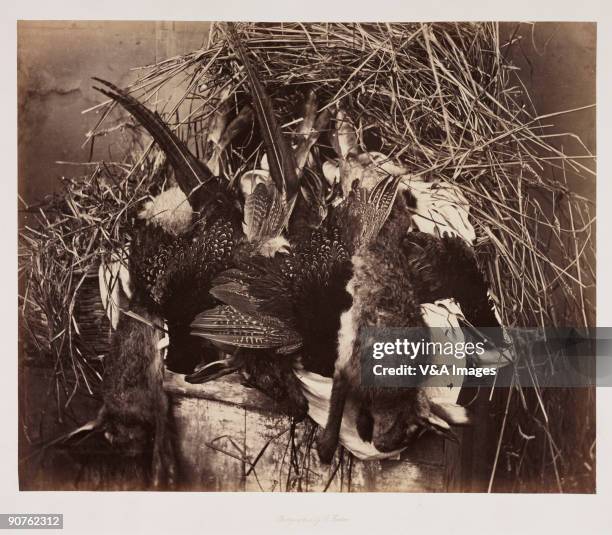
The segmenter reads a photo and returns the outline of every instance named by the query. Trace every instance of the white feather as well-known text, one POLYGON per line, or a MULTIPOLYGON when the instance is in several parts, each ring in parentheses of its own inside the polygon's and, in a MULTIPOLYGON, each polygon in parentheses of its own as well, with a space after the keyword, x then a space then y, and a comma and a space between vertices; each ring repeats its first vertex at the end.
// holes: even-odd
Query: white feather
POLYGON ((167 189, 161 193, 151 201, 147 202, 144 206, 143 210, 139 213, 139 217, 159 226, 168 232, 175 235, 179 235, 185 231, 191 224, 193 215, 193 211, 188 201, 186 196, 178 186, 167 189))

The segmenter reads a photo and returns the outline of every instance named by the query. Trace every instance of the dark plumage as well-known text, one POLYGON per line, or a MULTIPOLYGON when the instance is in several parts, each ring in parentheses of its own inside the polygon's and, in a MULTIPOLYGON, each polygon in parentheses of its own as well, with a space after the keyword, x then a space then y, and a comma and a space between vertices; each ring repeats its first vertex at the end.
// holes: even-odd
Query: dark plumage
MULTIPOLYGON (((195 212, 190 227, 178 235, 157 225, 155 219, 138 223, 131 245, 130 268, 135 291, 131 306, 163 317, 168 324, 170 339, 168 363, 175 370, 190 371, 199 357, 198 342, 189 333, 190 322, 194 333, 232 356, 216 361, 217 351, 188 378, 193 381, 208 380, 241 367, 252 383, 280 399, 288 399, 293 414, 301 419, 308 408, 291 368, 298 357, 307 370, 335 377, 328 423, 318 445, 322 461, 329 461, 336 447, 345 399, 350 394, 360 401, 359 433, 384 452, 402 446, 422 427, 448 429, 448 425, 433 414, 421 389, 363 389, 360 384, 358 331, 370 326, 423 327, 419 304, 444 297, 457 297, 475 324, 493 320, 482 278, 473 258, 458 240, 408 233, 410 218, 403 195, 397 196, 399 178, 388 176, 367 190, 356 184, 343 202, 333 209, 327 206, 323 182, 310 170, 300 183, 298 174, 305 162, 304 147, 312 147, 312 136, 302 143, 297 163, 281 134, 270 103, 252 68, 247 52, 233 26, 229 25, 230 42, 244 65, 271 172, 271 182, 258 184, 244 202, 244 209, 225 181, 213 175, 157 117, 135 100, 105 81, 102 91, 125 107, 150 133, 172 163, 178 183, 195 212), (468 292, 462 285, 467 275, 472 285, 468 292), (282 235, 287 228, 290 248, 282 235)), ((158 363, 157 353, 150 344, 139 349, 126 344, 114 350, 121 355, 133 349, 141 362, 158 363)), ((114 389, 109 404, 121 398, 120 390, 114 389)), ((138 373, 139 367, 125 366, 126 373, 138 373)), ((121 409, 114 412, 121 420, 121 409)), ((126 420, 131 409, 125 408, 126 420)))
POLYGON ((278 352, 280 361, 286 353, 299 357, 306 370, 334 377, 329 423, 319 442, 319 454, 328 463, 336 447, 345 398, 350 394, 360 399, 359 431, 363 439, 370 440, 382 451, 394 450, 406 444, 420 429, 427 428, 448 431, 448 424, 433 413, 423 392, 418 389, 377 389, 361 387, 358 332, 367 327, 422 327, 427 334, 420 310, 421 303, 454 296, 464 305, 466 317, 475 324, 495 321, 487 296, 485 284, 469 248, 457 238, 440 238, 416 232, 409 232, 410 218, 404 194, 396 197, 397 180, 385 179, 370 192, 355 188, 345 202, 331 212, 320 228, 311 232, 309 237, 295 244, 289 254, 267 259, 245 259, 238 269, 232 269, 217 278, 211 291, 224 305, 198 315, 193 324, 194 334, 211 339, 223 340, 224 344, 239 348, 267 348, 278 352), (256 339, 249 336, 257 330, 256 339))
MULTIPOLYGON (((170 434, 166 431, 171 425, 168 402, 163 389, 163 364, 157 345, 157 330, 164 319, 168 324, 170 342, 167 364, 176 371, 191 372, 201 357, 200 342, 189 333, 189 325, 196 313, 218 303, 210 292, 212 280, 220 273, 241 264, 241 259, 260 254, 274 254, 279 245, 278 238, 286 226, 297 195, 297 175, 293 158, 277 158, 286 150, 263 89, 254 77, 245 51, 236 36, 233 40, 248 71, 254 106, 273 173, 273 184, 259 184, 245 202, 244 213, 245 232, 239 199, 229 187, 229 182, 213 175, 207 166, 198 160, 160 118, 132 97, 108 82, 96 79, 102 86, 98 90, 120 104, 135 117, 159 145, 173 168, 176 180, 192 209, 191 221, 187 221, 187 228, 177 228, 171 218, 156 214, 136 223, 130 246, 129 267, 133 289, 129 316, 122 316, 106 363, 104 405, 96 426, 105 428, 108 441, 120 445, 123 450, 144 448, 152 442, 153 482, 157 486, 174 481, 175 462, 170 434), (157 318, 155 327, 150 318, 157 318)), ((287 379, 287 367, 265 366, 253 360, 250 369, 253 383, 280 397, 296 398, 294 405, 302 418, 305 414, 305 404, 294 377, 287 379)), ((209 361, 217 357, 217 350, 212 350, 209 361)))
POLYGON ((189 324, 197 312, 214 306, 216 300, 209 292, 214 277, 231 266, 240 263, 240 258, 260 253, 272 254, 283 245, 275 240, 287 225, 297 194, 296 163, 281 134, 270 103, 250 64, 247 52, 230 24, 231 45, 236 49, 245 67, 255 110, 271 169, 272 183, 258 184, 244 202, 244 217, 239 197, 226 180, 213 176, 207 166, 195 158, 184 143, 153 113, 136 100, 108 82, 97 79, 104 87, 97 89, 119 103, 137 119, 159 145, 174 169, 177 182, 193 208, 194 214, 191 228, 177 236, 165 229, 155 218, 137 223, 130 251, 130 271, 135 288, 134 300, 161 315, 168 324, 170 343, 166 365, 175 372, 190 373, 201 358, 201 344, 189 334, 189 324))
POLYGON ((272 349, 281 354, 299 353, 306 369, 331 377, 335 361, 341 313, 351 306, 351 297, 345 288, 352 274, 351 257, 360 244, 368 242, 375 236, 387 217, 397 191, 398 179, 386 178, 369 193, 356 186, 345 202, 331 212, 319 228, 301 231, 299 240, 293 240, 291 249, 287 253, 270 258, 244 257, 237 267, 224 273, 214 281, 211 293, 226 305, 200 313, 192 325, 194 334, 230 346, 252 349, 272 349))
MULTIPOLYGON (((191 221, 187 221, 187 228, 176 229, 167 214, 150 214, 150 218, 136 221, 130 245, 129 268, 133 290, 128 315, 122 315, 109 354, 105 360, 104 403, 99 422, 109 442, 124 452, 131 449, 145 449, 152 444, 152 483, 158 488, 174 483, 176 468, 171 433, 172 421, 163 387, 163 362, 157 344, 158 330, 165 320, 168 326, 170 342, 167 361, 169 367, 177 371, 190 372, 202 357, 202 346, 189 334, 189 323, 202 307, 213 306, 216 302, 209 292, 211 282, 218 273, 230 267, 239 243, 244 242, 241 226, 241 213, 226 182, 213 175, 164 124, 161 119, 133 98, 109 83, 98 80, 105 88, 97 88, 128 110, 146 129, 160 146, 174 169, 175 178, 192 209, 191 221)), ((216 350, 211 357, 216 359, 216 350)))
POLYGON ((218 274, 232 266, 239 247, 244 240, 238 222, 220 217, 214 222, 202 218, 194 223, 192 229, 180 236, 172 236, 157 226, 142 222, 138 224, 131 246, 130 271, 134 287, 134 301, 138 301, 164 318, 168 326, 170 344, 167 357, 167 365, 172 370, 181 373, 189 373, 201 359, 202 347, 198 341, 190 336, 189 325, 196 314, 204 308, 213 306, 217 302, 210 293, 211 282, 218 274))
POLYGON ((271 349, 282 355, 300 351, 304 364, 309 370, 326 375, 332 375, 340 313, 350 306, 350 297, 345 288, 351 274, 350 256, 337 228, 312 230, 309 239, 296 243, 288 253, 270 258, 245 258, 238 268, 228 271, 216 279, 211 293, 227 305, 200 313, 192 325, 193 333, 216 342, 247 349, 271 349))
POLYGON ((135 99, 109 83, 98 79, 106 88, 99 90, 126 108, 146 129, 160 146, 173 166, 176 180, 193 208, 193 219, 188 229, 179 235, 164 227, 164 218, 153 217, 136 222, 130 248, 129 268, 135 292, 133 300, 164 318, 168 324, 170 343, 167 365, 173 371, 188 373, 201 359, 201 345, 190 336, 188 327, 195 314, 207 306, 213 306, 215 302, 209 292, 211 282, 216 275, 230 266, 238 244, 245 241, 242 230, 242 216, 234 194, 229 188, 226 180, 213 176, 205 165, 197 160, 182 141, 170 131, 157 115, 152 113, 135 99))

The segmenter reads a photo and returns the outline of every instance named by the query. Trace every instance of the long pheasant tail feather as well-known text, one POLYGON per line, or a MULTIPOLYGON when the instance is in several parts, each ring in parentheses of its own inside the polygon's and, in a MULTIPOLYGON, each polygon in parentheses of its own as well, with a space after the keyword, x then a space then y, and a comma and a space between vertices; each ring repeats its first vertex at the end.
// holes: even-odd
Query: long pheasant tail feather
POLYGON ((158 115, 147 108, 137 100, 109 82, 95 77, 93 79, 105 87, 95 87, 93 88, 118 103, 130 113, 149 133, 165 154, 174 169, 178 185, 188 198, 193 208, 199 211, 203 195, 201 185, 213 177, 211 171, 193 155, 187 146, 166 126, 158 115))
POLYGON ((227 26, 231 44, 240 58, 246 72, 254 107, 261 132, 270 168, 271 175, 279 191, 286 193, 288 199, 290 200, 296 195, 298 188, 298 182, 295 159, 290 147, 283 135, 276 119, 270 99, 258 78, 250 60, 245 46, 239 36, 234 24, 230 22, 227 26))

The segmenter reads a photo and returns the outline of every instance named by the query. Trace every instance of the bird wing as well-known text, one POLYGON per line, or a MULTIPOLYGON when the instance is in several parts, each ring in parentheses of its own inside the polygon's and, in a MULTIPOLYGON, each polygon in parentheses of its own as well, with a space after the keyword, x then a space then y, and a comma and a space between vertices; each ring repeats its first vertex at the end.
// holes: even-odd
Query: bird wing
POLYGON ((332 213, 332 219, 334 223, 342 232, 343 241, 352 252, 362 245, 366 245, 375 239, 388 218, 396 198, 401 177, 389 175, 381 179, 370 191, 355 184, 348 196, 332 213))
POLYGON ((327 289, 338 280, 343 280, 350 265, 350 255, 340 240, 338 229, 319 229, 311 232, 309 238, 297 243, 289 253, 270 258, 255 256, 242 259, 239 263, 240 267, 225 271, 213 280, 210 292, 216 299, 246 314, 271 316, 281 320, 292 328, 298 328, 299 318, 310 311, 325 307, 327 289))
POLYGON ((266 217, 272 203, 272 198, 273 192, 263 183, 258 183, 252 193, 246 197, 245 201, 244 210, 243 229, 248 241, 254 241, 260 237, 265 226, 266 222, 266 217))
POLYGON ((291 265, 288 259, 275 259, 256 256, 241 262, 241 269, 232 269, 223 273, 213 281, 210 293, 225 304, 232 306, 245 313, 255 315, 261 314, 282 318, 285 323, 289 325, 293 324, 292 294, 291 279, 287 276, 291 265))
POLYGON ((351 298, 345 289, 351 274, 350 255, 340 240, 338 228, 321 228, 311 232, 310 237, 296 243, 289 253, 270 258, 252 256, 238 261, 239 268, 229 269, 214 279, 210 293, 224 305, 203 313, 194 324, 194 334, 210 339, 217 343, 236 347, 275 348, 277 353, 289 354, 303 347, 315 369, 333 368, 336 340, 341 313, 350 307, 351 298))
POLYGON ((206 165, 199 161, 191 152, 185 143, 179 139, 175 133, 170 130, 157 113, 152 112, 136 99, 110 82, 94 77, 93 79, 105 87, 93 87, 98 91, 121 105, 127 111, 145 128, 162 150, 175 171, 176 179, 181 189, 189 199, 192 206, 196 211, 200 209, 207 195, 200 186, 204 183, 209 182, 213 175, 206 165))
POLYGON ((205 338, 220 345, 256 349, 275 349, 279 352, 283 353, 298 349, 301 345, 302 339, 296 331, 277 318, 260 314, 256 316, 247 314, 227 305, 222 305, 198 314, 191 324, 191 335, 205 338))
POLYGON ((244 206, 243 231, 249 241, 262 243, 279 236, 287 225, 292 209, 293 203, 289 204, 285 201, 284 194, 279 193, 273 183, 258 183, 252 193, 246 196, 244 206))
POLYGON ((364 222, 364 236, 367 242, 375 239, 389 216, 394 202, 397 195, 398 187, 402 177, 389 175, 378 182, 372 189, 369 194, 367 202, 367 206, 373 210, 373 215, 364 222))
POLYGON ((171 235, 158 228, 149 226, 144 221, 138 221, 130 250, 130 272, 132 280, 140 295, 148 295, 160 308, 164 315, 170 315, 173 319, 182 318, 190 319, 196 313, 215 304, 209 292, 213 278, 230 267, 238 239, 235 234, 232 222, 220 218, 212 223, 198 221, 192 231, 182 236, 171 235))

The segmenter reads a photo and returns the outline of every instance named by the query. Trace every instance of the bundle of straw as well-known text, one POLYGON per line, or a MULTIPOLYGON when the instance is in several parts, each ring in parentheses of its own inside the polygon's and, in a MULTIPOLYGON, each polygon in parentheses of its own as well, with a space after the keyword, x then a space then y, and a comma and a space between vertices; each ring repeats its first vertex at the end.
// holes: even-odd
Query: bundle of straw
MULTIPOLYGON (((34 221, 21 229, 19 249, 20 273, 20 334, 24 347, 24 356, 37 364, 45 364, 54 367, 58 410, 63 411, 80 388, 93 395, 97 394, 102 379, 100 361, 109 346, 110 326, 100 299, 98 273, 100 262, 127 246, 132 221, 143 201, 159 193, 163 178, 151 159, 145 159, 136 166, 135 161, 103 162, 94 165, 91 174, 74 179, 62 179, 63 195, 58 195, 41 207, 24 209, 34 216, 34 221)), ((134 155, 143 150, 138 138, 130 131, 127 136, 134 155)))
MULTIPOLYGON (((497 23, 240 24, 239 31, 252 54, 262 80, 271 96, 287 136, 294 140, 299 136, 301 105, 309 88, 316 92, 319 110, 341 108, 356 126, 358 142, 363 151, 379 151, 411 175, 457 185, 469 203, 477 238, 474 249, 505 327, 594 325, 593 307, 589 300, 595 282, 592 202, 569 191, 568 176, 594 177, 586 147, 583 154, 567 155, 552 142, 563 135, 550 133, 554 117, 577 109, 538 117, 511 57, 516 36, 503 43, 497 23)), ((46 317, 47 341, 59 363, 67 348, 74 373, 71 385, 90 384, 89 361, 83 350, 73 347, 78 335, 74 313, 75 294, 88 268, 105 254, 124 247, 129 237, 129 220, 139 202, 162 189, 166 174, 157 167, 151 143, 144 149, 136 142, 129 161, 97 166, 86 180, 67 183, 66 195, 52 217, 44 211, 41 226, 24 231, 28 257, 23 308, 29 323, 36 314, 46 317)), ((236 116, 247 97, 245 77, 227 41, 223 24, 213 24, 207 47, 145 68, 129 90, 148 105, 155 102, 169 124, 188 142, 198 156, 207 159, 214 150, 216 121, 222 116, 236 116)), ((520 489, 536 479, 554 490, 577 488, 585 462, 591 472, 594 434, 591 393, 574 393, 565 397, 581 405, 584 417, 570 431, 584 441, 577 446, 563 439, 568 427, 555 424, 567 410, 559 395, 534 384, 532 389, 509 388, 501 405, 504 413, 489 486, 492 490, 496 472, 503 463, 520 489)), ((231 182, 257 165, 264 151, 254 129, 227 148, 221 169, 231 182)), ((319 165, 334 155, 323 135, 314 154, 319 165)), ((107 104, 91 139, 100 133, 111 108, 107 104)), ((516 367, 531 366, 519 358, 516 367)))

